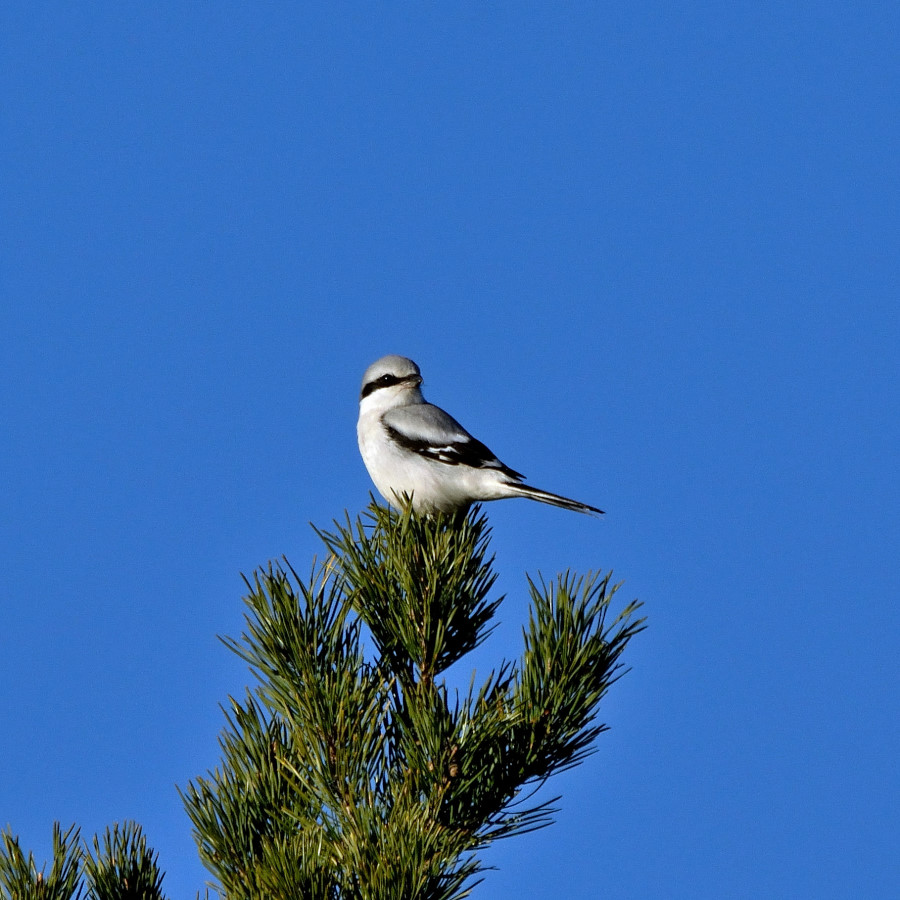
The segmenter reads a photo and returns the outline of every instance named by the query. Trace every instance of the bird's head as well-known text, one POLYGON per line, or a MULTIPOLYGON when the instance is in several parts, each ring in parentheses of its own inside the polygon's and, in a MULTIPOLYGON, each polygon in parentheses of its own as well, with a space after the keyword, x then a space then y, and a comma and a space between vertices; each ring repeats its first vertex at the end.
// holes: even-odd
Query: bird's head
POLYGON ((365 372, 362 381, 360 399, 361 406, 380 408, 384 409, 413 402, 421 402, 420 386, 423 382, 418 365, 410 359, 396 355, 389 355, 381 358, 369 366, 365 372))

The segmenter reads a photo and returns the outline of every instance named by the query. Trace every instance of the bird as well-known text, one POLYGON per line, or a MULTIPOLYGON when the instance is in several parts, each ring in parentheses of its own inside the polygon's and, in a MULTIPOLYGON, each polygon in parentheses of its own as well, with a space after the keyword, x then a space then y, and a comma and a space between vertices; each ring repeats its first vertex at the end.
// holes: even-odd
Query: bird
POLYGON ((520 497, 591 515, 602 515, 603 511, 593 506, 525 484, 523 475, 507 466, 483 443, 475 438, 455 419, 442 409, 426 401, 421 390, 423 380, 419 366, 411 359, 397 355, 387 355, 372 363, 364 373, 361 386, 357 434, 360 453, 371 478, 380 493, 391 505, 402 506, 407 494, 415 512, 429 514, 466 512, 473 503, 520 497))

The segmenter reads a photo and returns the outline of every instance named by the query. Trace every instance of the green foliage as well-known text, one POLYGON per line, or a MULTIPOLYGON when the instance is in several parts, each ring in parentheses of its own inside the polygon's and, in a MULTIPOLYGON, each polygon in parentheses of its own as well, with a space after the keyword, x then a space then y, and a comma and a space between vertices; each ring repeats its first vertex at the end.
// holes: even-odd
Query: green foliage
POLYGON ((581 761, 604 726, 593 724, 599 701, 621 673, 620 657, 630 638, 644 627, 633 603, 607 624, 610 601, 616 590, 607 577, 562 575, 552 584, 530 582, 531 613, 519 664, 503 663, 463 697, 451 695, 440 675, 484 640, 502 598, 488 598, 494 583, 487 522, 477 509, 465 517, 418 517, 410 509, 397 513, 372 503, 364 520, 336 524, 333 533, 319 533, 330 555, 304 582, 290 566, 271 566, 248 582, 246 629, 240 639, 225 642, 251 666, 260 683, 240 701, 232 699, 221 740, 221 766, 190 784, 183 795, 203 859, 226 898, 323 898, 327 900, 452 900, 468 894, 481 867, 476 852, 492 841, 549 824, 553 801, 522 808, 522 797, 555 772, 581 761))
POLYGON ((38 870, 32 854, 25 855, 9 829, 2 834, 3 846, 0 850, 0 900, 97 900, 165 900, 161 887, 163 875, 158 868, 155 855, 148 848, 140 827, 131 822, 107 828, 102 842, 95 836, 93 842, 93 853, 81 845, 78 829, 73 826, 63 833, 58 822, 53 826, 53 859, 49 873, 43 868, 38 870))
POLYGON ((79 839, 79 830, 73 825, 64 834, 58 822, 53 825, 53 860, 48 874, 45 866, 38 870, 32 853, 24 854, 17 839, 8 827, 2 834, 3 846, 0 850, 0 899, 5 900, 78 900, 82 894, 79 884, 81 858, 83 853, 79 839))
MULTIPOLYGON (((319 532, 329 556, 304 582, 290 566, 271 565, 248 582, 246 629, 240 639, 224 642, 253 669, 259 684, 227 708, 220 767, 189 784, 182 796, 193 823, 200 854, 226 900, 457 900, 469 894, 482 868, 477 853, 492 841, 548 825, 554 800, 527 806, 522 800, 553 773, 582 761, 606 725, 594 724, 599 702, 622 672, 620 658, 630 638, 644 627, 633 602, 608 623, 613 587, 609 576, 561 574, 553 583, 529 581, 531 608, 520 661, 502 663, 477 687, 474 673, 466 695, 451 694, 441 674, 485 640, 502 598, 489 598, 494 582, 487 521, 477 508, 467 516, 419 517, 408 508, 399 514, 372 502, 365 521, 335 523, 335 532, 319 532)), ((163 876, 139 826, 126 821, 84 847, 74 826, 64 833, 54 824, 52 866, 40 870, 8 829, 0 847, 0 900, 163 900, 163 876)))
POLYGON ((89 897, 93 900, 166 900, 162 890, 163 873, 158 868, 156 854, 148 848, 140 826, 128 821, 121 828, 116 824, 112 829, 106 828, 102 843, 96 835, 93 841, 93 853, 89 852, 84 857, 84 870, 89 886, 89 897))
POLYGON ((337 534, 320 533, 322 539, 340 565, 355 609, 369 628, 379 653, 406 685, 418 677, 428 682, 481 643, 490 631, 486 628, 503 598, 488 600, 487 596, 497 578, 490 569, 494 558, 487 558, 489 530, 484 516, 418 517, 409 510, 400 515, 373 503, 369 508, 370 524, 368 530, 361 520, 338 528, 337 534))

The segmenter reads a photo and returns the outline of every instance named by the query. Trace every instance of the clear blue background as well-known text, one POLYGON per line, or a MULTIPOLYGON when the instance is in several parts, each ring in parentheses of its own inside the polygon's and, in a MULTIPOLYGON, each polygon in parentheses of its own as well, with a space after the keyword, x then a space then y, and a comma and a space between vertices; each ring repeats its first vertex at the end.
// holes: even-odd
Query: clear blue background
POLYGON ((603 522, 518 500, 490 505, 504 624, 475 660, 481 669, 518 652, 525 612, 524 573, 614 568, 623 596, 643 599, 650 626, 627 651, 631 671, 607 696, 597 754, 548 789, 563 794, 557 825, 497 847, 478 898, 900 897, 898 757, 900 342, 900 5, 887 2, 754 2, 607 4, 4 3, 0 9, 2 77, 0 327, 0 816, 44 859, 54 819, 93 831, 133 817, 159 852, 171 898, 193 897, 205 879, 175 787, 218 763, 219 703, 248 683, 246 668, 215 639, 242 629, 241 575, 284 553, 302 571, 320 548, 310 528, 365 506, 370 486, 354 437, 359 377, 384 352, 408 354, 422 365, 428 398, 448 409, 530 482, 606 508, 603 522))

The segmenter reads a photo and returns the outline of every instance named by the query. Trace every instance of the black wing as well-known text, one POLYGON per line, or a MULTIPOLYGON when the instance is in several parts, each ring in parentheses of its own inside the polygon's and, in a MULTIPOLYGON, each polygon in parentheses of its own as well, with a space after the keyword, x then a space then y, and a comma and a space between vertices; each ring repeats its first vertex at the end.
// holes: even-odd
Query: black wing
POLYGON ((417 404, 387 411, 382 419, 389 437, 404 449, 435 461, 450 465, 462 465, 474 468, 487 468, 496 469, 518 481, 524 477, 501 462, 487 446, 473 437, 454 419, 441 409, 430 404, 417 404))

